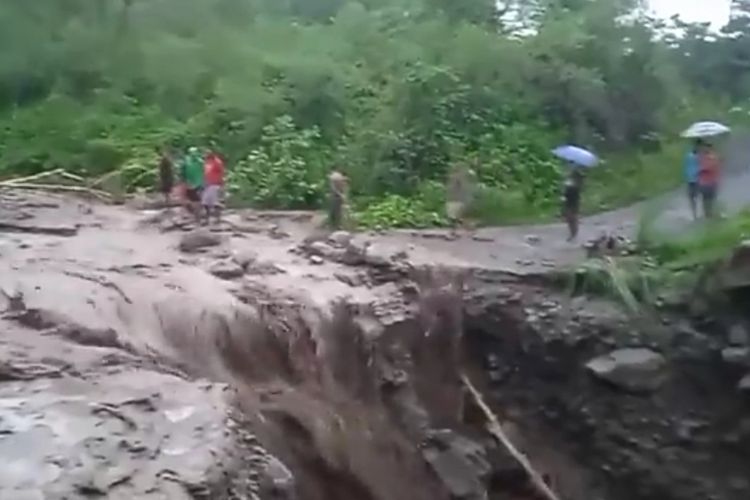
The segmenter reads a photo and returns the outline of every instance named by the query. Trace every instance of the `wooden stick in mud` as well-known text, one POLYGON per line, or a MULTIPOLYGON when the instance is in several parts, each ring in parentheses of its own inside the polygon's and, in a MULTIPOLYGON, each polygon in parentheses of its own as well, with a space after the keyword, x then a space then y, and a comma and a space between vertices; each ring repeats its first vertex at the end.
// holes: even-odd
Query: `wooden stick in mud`
POLYGON ((470 380, 467 375, 462 374, 461 379, 471 395, 474 401, 484 414, 487 420, 487 429, 523 468, 528 475, 533 486, 546 500, 561 500, 550 488, 545 482, 541 474, 536 471, 526 456, 515 447, 504 431, 497 417, 487 405, 482 396, 470 380))
POLYGON ((0 182, 0 185, 7 186, 14 185, 20 183, 27 183, 54 176, 59 175, 64 172, 64 169, 59 168, 51 171, 39 173, 34 175, 24 177, 8 179, 4 181, 0 182))
POLYGON ((89 194, 95 197, 108 201, 112 199, 112 195, 106 192, 81 186, 73 186, 50 184, 18 183, 0 183, 0 188, 21 189, 35 190, 67 192, 82 193, 89 194))
POLYGON ((19 184, 27 184, 51 177, 59 176, 65 179, 71 180, 81 184, 85 183, 85 179, 82 177, 71 173, 61 168, 59 168, 54 170, 40 173, 29 176, 13 178, 0 182, 0 186, 15 186, 19 184))

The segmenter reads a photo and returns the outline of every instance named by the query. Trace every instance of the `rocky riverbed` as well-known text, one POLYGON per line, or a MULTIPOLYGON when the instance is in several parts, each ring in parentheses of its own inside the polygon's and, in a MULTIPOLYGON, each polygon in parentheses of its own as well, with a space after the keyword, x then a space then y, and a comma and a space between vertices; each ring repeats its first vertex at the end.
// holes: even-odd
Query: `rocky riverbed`
POLYGON ((664 317, 633 319, 613 303, 565 295, 545 277, 584 255, 574 245, 554 252, 526 231, 511 241, 465 236, 456 243, 470 252, 446 251, 446 232, 408 236, 319 232, 314 214, 230 212, 219 227, 197 228, 175 211, 97 205, 78 199, 18 191, 0 193, 0 351, 0 454, 8 464, 0 473, 0 498, 160 498, 343 500, 512 499, 538 498, 523 470, 484 429, 485 419, 460 382, 462 372, 474 380, 514 441, 562 499, 642 500, 747 499, 750 429, 747 395, 749 337, 741 314, 721 322, 671 312, 664 317), (508 251, 490 265, 472 254, 508 251))

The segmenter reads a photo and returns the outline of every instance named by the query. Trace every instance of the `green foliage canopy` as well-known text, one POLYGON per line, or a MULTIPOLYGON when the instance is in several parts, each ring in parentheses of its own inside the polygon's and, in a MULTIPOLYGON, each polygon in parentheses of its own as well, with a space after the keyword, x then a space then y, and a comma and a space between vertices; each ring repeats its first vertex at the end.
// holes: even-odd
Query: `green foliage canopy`
MULTIPOLYGON (((649 179, 647 155, 657 153, 689 119, 700 118, 709 105, 721 112, 750 99, 750 1, 736 0, 732 22, 719 34, 705 26, 653 20, 636 0, 538 0, 534 1, 448 0, 4 0, 0 8, 0 116, 0 177, 59 167, 97 175, 133 161, 149 162, 154 146, 214 143, 229 159, 233 189, 238 198, 263 207, 316 207, 325 202, 325 174, 330 165, 339 164, 351 177, 356 204, 372 224, 419 225, 443 223, 434 183, 441 183, 452 162, 471 163, 480 177, 485 219, 525 218, 554 212, 560 169, 548 152, 557 142, 570 141, 608 153, 620 178, 649 179)), ((597 200, 613 199, 615 188, 594 179, 597 200)), ((675 179, 648 185, 661 190, 675 179)))

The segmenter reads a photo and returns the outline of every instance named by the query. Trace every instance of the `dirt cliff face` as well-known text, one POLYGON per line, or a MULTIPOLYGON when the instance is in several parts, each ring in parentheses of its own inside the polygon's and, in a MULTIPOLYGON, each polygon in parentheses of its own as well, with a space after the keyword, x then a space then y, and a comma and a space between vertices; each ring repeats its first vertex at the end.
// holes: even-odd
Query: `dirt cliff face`
POLYGON ((485 430, 486 417, 460 382, 464 372, 476 383, 516 446, 527 455, 562 499, 747 499, 747 407, 735 386, 743 368, 728 368, 720 353, 732 342, 673 324, 667 329, 643 330, 611 305, 563 297, 537 277, 519 276, 505 270, 472 269, 462 261, 425 262, 426 250, 344 233, 311 237, 309 214, 229 213, 220 228, 194 229, 176 213, 95 206, 76 200, 29 193, 0 192, 0 307, 4 334, 0 340, 0 454, 11 464, 0 473, 1 498, 243 498, 317 500, 537 499, 524 471, 485 430))

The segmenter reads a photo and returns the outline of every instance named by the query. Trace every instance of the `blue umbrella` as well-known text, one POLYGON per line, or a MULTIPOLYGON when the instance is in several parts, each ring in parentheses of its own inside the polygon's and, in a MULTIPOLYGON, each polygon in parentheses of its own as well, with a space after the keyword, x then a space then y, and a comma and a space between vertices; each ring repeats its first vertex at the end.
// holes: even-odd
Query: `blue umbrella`
POLYGON ((570 145, 564 145, 566 146, 561 146, 552 151, 555 156, 561 159, 572 163, 578 166, 589 168, 595 167, 599 162, 599 158, 594 154, 589 151, 579 147, 570 145))

